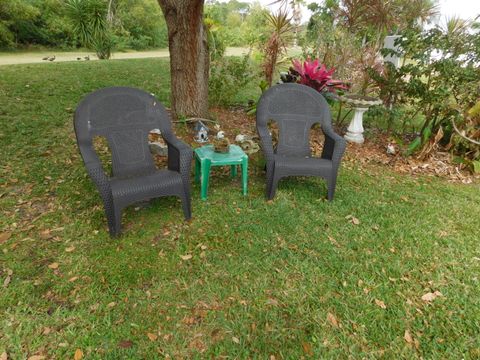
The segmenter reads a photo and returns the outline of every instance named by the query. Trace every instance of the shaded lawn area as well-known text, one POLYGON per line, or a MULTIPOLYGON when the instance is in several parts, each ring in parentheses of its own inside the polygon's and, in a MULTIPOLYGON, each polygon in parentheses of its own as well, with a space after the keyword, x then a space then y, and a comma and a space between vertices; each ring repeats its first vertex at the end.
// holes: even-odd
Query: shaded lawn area
POLYGON ((326 187, 320 179, 294 179, 281 181, 275 201, 264 201, 264 174, 250 174, 249 197, 241 196, 240 182, 218 172, 212 177, 208 202, 199 201, 199 186, 193 186, 193 221, 185 223, 176 198, 157 199, 149 209, 127 209, 123 219, 125 236, 110 240, 100 199, 85 171, 75 144, 71 111, 85 94, 103 86, 126 85, 147 89, 168 105, 168 62, 157 59, 86 63, 66 63, 0 67, 0 190, 0 231, 12 233, 0 246, 1 293, 0 298, 0 353, 6 351, 13 360, 41 353, 51 359, 72 358, 76 349, 82 349, 85 359, 134 359, 175 358, 278 359, 363 357, 368 358, 480 358, 480 248, 479 243, 480 187, 450 184, 438 179, 402 176, 377 167, 343 163, 335 201, 325 202, 326 187), (429 303, 420 299, 424 294, 438 290, 443 294, 429 303), (353 224, 349 214, 359 219, 360 224, 353 224))

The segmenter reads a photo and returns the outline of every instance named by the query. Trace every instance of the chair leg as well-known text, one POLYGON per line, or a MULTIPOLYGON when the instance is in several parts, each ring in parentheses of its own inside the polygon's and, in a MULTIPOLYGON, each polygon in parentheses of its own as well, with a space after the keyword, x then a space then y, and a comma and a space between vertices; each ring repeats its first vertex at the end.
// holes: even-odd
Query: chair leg
POLYGON ((109 231, 111 237, 116 237, 120 235, 121 233, 121 225, 122 213, 122 209, 118 207, 113 206, 107 210, 106 208, 106 214, 108 223, 109 231))
POLYGON ((274 174, 274 163, 265 165, 266 175, 266 195, 267 199, 270 199, 270 195, 272 187, 273 178, 274 174))
POLYGON ((276 191, 280 177, 279 177, 274 174, 273 176, 273 180, 272 181, 270 190, 268 196, 268 200, 273 200, 274 196, 275 198, 276 191))
POLYGON ((336 178, 329 178, 327 181, 327 187, 328 191, 327 196, 328 201, 332 201, 333 200, 336 186, 336 178))
POLYGON ((182 207, 185 219, 186 220, 190 220, 191 218, 191 200, 189 194, 183 194, 181 197, 182 207))

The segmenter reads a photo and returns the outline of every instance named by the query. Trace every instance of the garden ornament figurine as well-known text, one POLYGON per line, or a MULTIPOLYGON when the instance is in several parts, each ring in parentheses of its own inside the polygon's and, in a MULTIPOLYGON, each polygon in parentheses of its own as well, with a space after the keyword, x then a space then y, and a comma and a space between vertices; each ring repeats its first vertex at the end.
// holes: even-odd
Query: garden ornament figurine
POLYGON ((225 132, 223 131, 218 131, 217 135, 213 138, 212 143, 214 147, 214 151, 216 152, 223 153, 228 153, 230 144, 229 140, 225 136, 225 132))

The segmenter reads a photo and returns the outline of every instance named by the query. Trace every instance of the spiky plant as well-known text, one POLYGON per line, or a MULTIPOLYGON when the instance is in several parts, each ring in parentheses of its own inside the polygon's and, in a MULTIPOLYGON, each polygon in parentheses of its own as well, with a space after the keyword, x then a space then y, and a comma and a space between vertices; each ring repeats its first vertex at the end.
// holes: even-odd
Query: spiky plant
POLYGON ((264 59, 263 68, 266 80, 269 86, 272 86, 273 76, 278 60, 281 55, 286 52, 288 44, 291 42, 294 29, 288 13, 285 9, 282 8, 274 14, 268 14, 267 19, 268 23, 272 30, 272 32, 264 48, 264 59))
POLYGON ((111 55, 111 51, 114 46, 110 23, 108 19, 110 12, 106 5, 106 3, 100 0, 66 0, 66 6, 67 12, 73 24, 74 31, 77 35, 81 45, 96 51, 98 58, 103 59, 109 59, 111 55))

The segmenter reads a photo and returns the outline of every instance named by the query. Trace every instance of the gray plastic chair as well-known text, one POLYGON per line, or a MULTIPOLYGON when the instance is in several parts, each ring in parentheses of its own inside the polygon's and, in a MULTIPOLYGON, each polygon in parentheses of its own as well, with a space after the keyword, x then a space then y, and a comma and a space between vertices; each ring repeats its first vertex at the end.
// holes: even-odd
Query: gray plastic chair
POLYGON ((127 87, 111 87, 92 92, 82 100, 75 112, 74 125, 79 148, 88 173, 95 184, 102 198, 111 236, 118 236, 121 231, 121 215, 124 208, 131 204, 163 196, 177 196, 181 198, 185 219, 189 219, 191 215, 190 192, 190 174, 193 152, 190 147, 178 139, 172 132, 170 118, 163 105, 153 96, 141 90, 127 87), (153 129, 159 129, 168 147, 168 169, 157 170, 148 145, 148 134, 153 129), (93 147, 93 139, 96 136, 106 137, 112 156, 112 175, 107 176, 93 147))
POLYGON ((269 200, 274 198, 278 182, 281 178, 289 176, 318 176, 326 179, 328 190, 328 200, 333 200, 338 170, 340 162, 346 147, 346 141, 332 130, 331 115, 328 104, 322 95, 314 89, 303 85, 288 83, 273 86, 262 95, 257 107, 256 123, 266 161, 267 180, 266 195, 269 200), (325 136, 325 141, 321 158, 312 157, 309 142, 309 136, 311 128, 315 123, 319 123, 325 136), (273 148, 272 139, 267 123, 272 120, 277 123, 279 131, 279 137, 276 149, 273 148))

